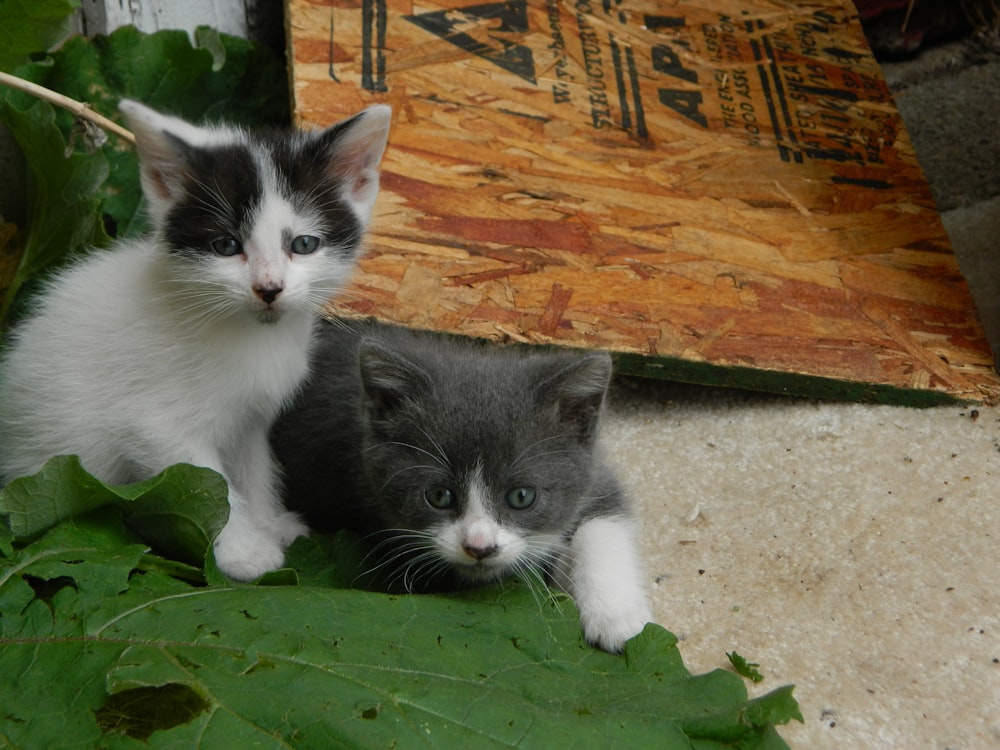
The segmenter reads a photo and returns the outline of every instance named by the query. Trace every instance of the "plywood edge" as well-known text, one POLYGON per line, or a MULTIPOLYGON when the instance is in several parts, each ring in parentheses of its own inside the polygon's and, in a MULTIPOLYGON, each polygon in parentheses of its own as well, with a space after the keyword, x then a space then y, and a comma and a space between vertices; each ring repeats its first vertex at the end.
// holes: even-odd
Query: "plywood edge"
POLYGON ((894 386, 737 366, 723 366, 674 358, 654 358, 636 355, 624 354, 613 357, 617 374, 701 385, 756 391, 788 396, 843 402, 856 402, 920 408, 969 404, 996 404, 1000 399, 1000 389, 984 388, 959 394, 925 389, 910 389, 894 386))
MULTIPOLYGON (((723 365, 671 357, 610 351, 616 375, 713 387, 734 389, 837 402, 856 402, 918 408, 926 408, 953 405, 994 405, 1000 402, 1000 385, 979 384, 961 392, 906 387, 735 365, 723 365)), ((326 315, 328 319, 342 318, 421 330, 445 337, 489 342, 494 345, 539 350, 574 350, 584 354, 595 350, 553 340, 521 339, 514 337, 481 336, 386 320, 378 316, 359 314, 332 306, 327 308, 326 315)))

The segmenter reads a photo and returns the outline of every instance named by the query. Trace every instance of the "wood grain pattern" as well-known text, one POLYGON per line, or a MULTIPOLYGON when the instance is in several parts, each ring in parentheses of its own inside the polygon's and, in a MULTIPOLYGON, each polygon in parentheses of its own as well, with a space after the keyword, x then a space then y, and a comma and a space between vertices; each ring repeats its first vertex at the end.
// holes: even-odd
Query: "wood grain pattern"
POLYGON ((792 3, 779 0, 603 0, 522 0, 439 4, 380 0, 288 0, 288 17, 296 116, 303 124, 326 125, 377 101, 393 105, 394 119, 370 248, 351 289, 331 307, 338 314, 365 315, 417 327, 510 341, 609 349, 638 371, 714 381, 713 368, 756 374, 750 386, 786 391, 829 394, 890 400, 926 402, 925 395, 994 402, 1000 395, 1000 383, 969 295, 900 118, 848 0, 792 3))

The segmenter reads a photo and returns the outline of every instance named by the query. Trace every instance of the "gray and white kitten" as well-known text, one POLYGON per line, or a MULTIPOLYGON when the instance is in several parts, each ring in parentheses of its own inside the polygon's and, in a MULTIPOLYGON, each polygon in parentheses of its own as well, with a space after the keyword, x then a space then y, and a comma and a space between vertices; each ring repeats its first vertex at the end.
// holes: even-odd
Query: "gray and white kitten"
POLYGON ((366 323, 324 323, 313 353, 311 373, 293 408, 277 420, 271 442, 285 473, 285 502, 316 529, 352 528, 379 536, 380 568, 408 590, 487 584, 515 574, 529 580, 539 570, 576 599, 587 641, 616 652, 651 619, 637 545, 637 529, 621 487, 596 446, 598 420, 612 368, 608 354, 523 350, 366 323))
POLYGON ((283 564, 284 547, 307 528, 282 506, 267 430, 305 378, 316 316, 353 271, 378 188, 378 171, 390 123, 390 108, 378 105, 322 131, 250 131, 226 125, 200 127, 126 100, 120 106, 136 136, 143 189, 153 230, 149 237, 119 242, 110 252, 94 251, 49 281, 30 316, 20 323, 0 362, 0 482, 36 471, 53 454, 78 454, 85 468, 109 484, 143 480, 174 463, 185 462, 218 470, 228 481, 230 518, 213 546, 219 568, 231 578, 249 580, 283 564))

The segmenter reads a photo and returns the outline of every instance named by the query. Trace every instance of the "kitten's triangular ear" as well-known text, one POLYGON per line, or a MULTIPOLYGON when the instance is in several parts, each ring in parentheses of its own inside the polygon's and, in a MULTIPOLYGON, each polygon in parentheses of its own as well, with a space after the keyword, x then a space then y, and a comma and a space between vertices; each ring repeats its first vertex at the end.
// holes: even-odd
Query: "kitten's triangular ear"
POLYGON ((605 352, 594 352, 583 356, 542 381, 537 391, 544 407, 554 407, 557 420, 573 429, 581 441, 588 442, 594 438, 602 404, 612 373, 611 357, 605 352))
POLYGON ((327 159, 327 171, 331 178, 342 186, 344 197, 352 203, 359 216, 366 221, 372 210, 379 188, 378 168, 386 146, 391 123, 391 107, 387 105, 373 105, 351 118, 331 126, 319 134, 319 141, 327 159))
POLYGON ((363 339, 359 345, 359 364, 362 384, 371 416, 381 418, 396 410, 402 405, 430 389, 431 382, 429 376, 416 364, 399 352, 375 340, 363 339))
POLYGON ((161 205, 173 202, 180 196, 185 180, 187 165, 185 157, 186 144, 196 144, 205 137, 203 130, 181 119, 161 114, 135 101, 126 99, 121 101, 119 107, 136 138, 143 189, 154 210, 161 205))

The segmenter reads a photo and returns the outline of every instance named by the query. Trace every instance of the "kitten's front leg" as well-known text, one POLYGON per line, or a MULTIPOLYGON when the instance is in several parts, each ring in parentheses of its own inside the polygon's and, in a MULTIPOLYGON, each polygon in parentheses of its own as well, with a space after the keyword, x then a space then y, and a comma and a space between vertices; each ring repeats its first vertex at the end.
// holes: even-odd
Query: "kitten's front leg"
POLYGON ((188 455, 176 459, 217 470, 227 481, 230 512, 228 521, 215 540, 213 547, 218 568, 227 576, 235 580, 248 581, 281 567, 284 562, 284 548, 298 535, 306 532, 305 526, 293 515, 282 509, 274 493, 275 477, 274 462, 264 434, 262 440, 249 433, 237 452, 238 457, 226 461, 214 450, 204 446, 200 449, 187 448, 188 455))
MULTIPOLYGON (((277 557, 277 562, 262 572, 275 569, 283 564, 283 551, 296 537, 308 534, 308 529, 297 515, 285 509, 279 498, 278 486, 278 470, 264 429, 253 429, 246 433, 230 463, 228 479, 230 484, 231 501, 235 490, 239 495, 239 509, 231 502, 230 524, 234 524, 234 533, 225 537, 221 533, 216 546, 217 562, 220 551, 241 568, 255 568, 251 560, 253 547, 258 546, 270 549, 277 545, 278 554, 269 554, 272 561, 277 557), (248 558, 229 542, 238 542, 240 534, 247 542, 248 558)), ((223 570, 232 577, 240 577, 223 570)))
POLYGON ((653 617, 643 579, 643 571, 638 552, 637 534, 634 521, 626 516, 615 515, 588 519, 581 524, 571 539, 570 553, 557 571, 557 579, 574 598, 580 611, 581 624, 588 642, 609 652, 618 653, 623 649, 625 641, 639 633, 653 617))
POLYGON ((266 573, 280 568, 284 562, 284 547, 270 534, 265 532, 254 523, 246 512, 247 501, 229 484, 230 518, 214 541, 213 547, 216 563, 221 571, 229 578, 240 581, 249 581, 257 578, 266 573))

